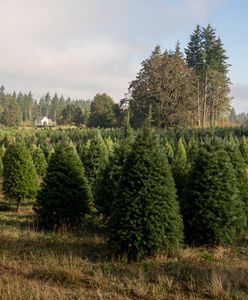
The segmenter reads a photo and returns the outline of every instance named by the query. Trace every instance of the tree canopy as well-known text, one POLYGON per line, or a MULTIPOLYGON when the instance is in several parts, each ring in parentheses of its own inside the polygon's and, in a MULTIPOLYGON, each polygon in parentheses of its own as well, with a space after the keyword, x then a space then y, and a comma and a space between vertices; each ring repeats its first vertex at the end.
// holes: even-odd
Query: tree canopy
POLYGON ((96 94, 96 95, 91 103, 90 110, 90 116, 88 122, 88 126, 91 127, 100 127, 102 128, 115 127, 117 123, 116 106, 113 100, 110 96, 105 93, 101 94, 96 94))
POLYGON ((193 74, 184 60, 178 44, 175 51, 166 51, 162 54, 160 47, 156 46, 150 57, 142 62, 142 68, 138 73, 135 80, 130 83, 128 96, 122 102, 122 104, 127 104, 131 114, 131 124, 135 127, 142 127, 151 105, 153 118, 153 125, 160 128, 171 126, 182 126, 193 125, 196 114, 196 92, 195 79, 193 74))

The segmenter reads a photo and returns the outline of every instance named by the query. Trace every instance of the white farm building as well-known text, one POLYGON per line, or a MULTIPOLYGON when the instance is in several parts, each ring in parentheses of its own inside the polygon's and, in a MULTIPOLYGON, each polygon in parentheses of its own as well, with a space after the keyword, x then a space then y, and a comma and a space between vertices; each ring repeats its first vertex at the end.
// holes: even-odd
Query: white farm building
POLYGON ((44 116, 38 116, 35 120, 35 125, 38 126, 51 126, 55 125, 55 121, 54 123, 50 118, 49 120, 46 116, 42 117, 44 116))

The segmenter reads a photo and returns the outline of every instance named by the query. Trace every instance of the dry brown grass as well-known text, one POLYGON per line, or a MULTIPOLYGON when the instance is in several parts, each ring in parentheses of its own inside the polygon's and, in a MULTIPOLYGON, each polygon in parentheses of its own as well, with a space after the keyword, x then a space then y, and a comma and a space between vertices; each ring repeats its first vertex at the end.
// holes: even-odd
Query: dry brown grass
POLYGON ((61 230, 60 233, 48 233, 36 231, 32 218, 32 214, 28 209, 20 213, 10 212, 0 212, 0 299, 6 300, 11 299, 42 299, 46 300, 65 299, 96 299, 100 300, 115 299, 121 300, 134 299, 149 300, 176 299, 180 300, 187 299, 232 299, 237 300, 248 299, 248 244, 245 239, 235 247, 195 248, 185 248, 173 257, 161 256, 138 263, 127 264, 123 261, 116 261, 109 258, 104 237, 99 234, 81 233, 74 235, 65 230, 61 230))

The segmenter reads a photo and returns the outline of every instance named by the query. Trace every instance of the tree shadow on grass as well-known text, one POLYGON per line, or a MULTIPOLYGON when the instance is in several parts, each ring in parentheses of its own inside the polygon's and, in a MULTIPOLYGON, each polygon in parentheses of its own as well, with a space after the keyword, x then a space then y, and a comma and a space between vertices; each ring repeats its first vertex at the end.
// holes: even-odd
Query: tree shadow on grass
POLYGON ((4 219, 0 220, 0 226, 9 226, 14 227, 20 229, 24 229, 28 227, 32 227, 34 225, 34 221, 30 218, 30 215, 26 215, 20 214, 21 215, 16 214, 15 217, 15 218, 8 219, 4 219))
POLYGON ((34 233, 31 231, 20 231, 18 239, 14 239, 10 237, 0 236, 0 254, 8 252, 11 256, 20 258, 27 257, 31 252, 33 257, 42 257, 53 254, 55 256, 59 258, 70 256, 79 257, 93 262, 101 260, 106 258, 108 252, 106 244, 102 239, 92 236, 81 237, 71 236, 61 236, 57 234, 41 234, 34 238, 27 236, 34 233))

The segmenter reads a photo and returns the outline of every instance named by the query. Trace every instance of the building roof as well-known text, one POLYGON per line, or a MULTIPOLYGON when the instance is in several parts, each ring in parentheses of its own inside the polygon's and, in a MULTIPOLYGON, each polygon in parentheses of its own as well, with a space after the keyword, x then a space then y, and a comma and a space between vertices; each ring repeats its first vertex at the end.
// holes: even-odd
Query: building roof
POLYGON ((36 121, 39 122, 40 122, 45 118, 47 117, 45 116, 38 116, 37 118, 36 116, 36 121))

